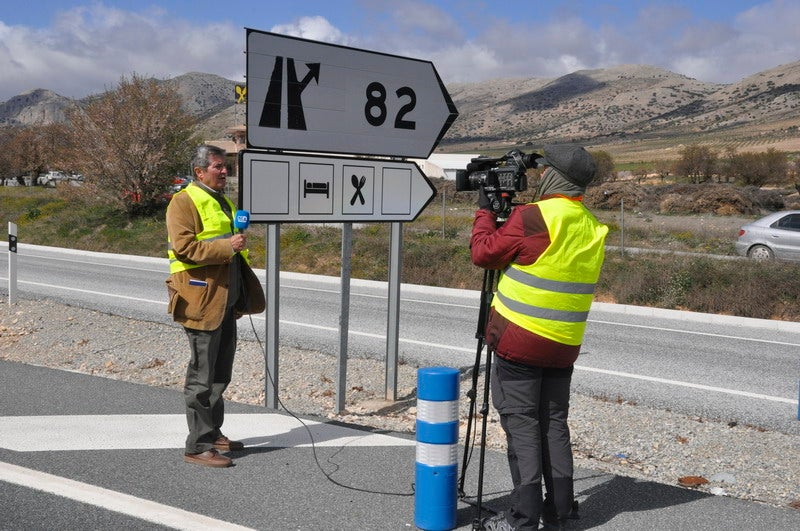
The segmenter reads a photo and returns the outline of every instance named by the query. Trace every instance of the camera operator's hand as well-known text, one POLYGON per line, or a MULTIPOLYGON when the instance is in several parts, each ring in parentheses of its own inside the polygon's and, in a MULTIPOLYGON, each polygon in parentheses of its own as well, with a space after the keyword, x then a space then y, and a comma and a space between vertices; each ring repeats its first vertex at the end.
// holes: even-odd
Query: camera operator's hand
POLYGON ((492 201, 487 195, 483 186, 478 188, 478 208, 491 211, 493 210, 492 205, 492 201))

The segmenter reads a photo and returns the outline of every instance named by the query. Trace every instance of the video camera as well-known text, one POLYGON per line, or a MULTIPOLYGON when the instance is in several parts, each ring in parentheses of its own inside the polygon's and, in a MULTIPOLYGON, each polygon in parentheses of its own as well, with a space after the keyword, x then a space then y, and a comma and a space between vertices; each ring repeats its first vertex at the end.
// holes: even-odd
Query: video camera
POLYGON ((492 202, 492 209, 500 215, 510 213, 511 201, 516 193, 527 190, 527 169, 537 168, 536 159, 542 156, 536 153, 526 154, 518 150, 512 150, 501 157, 477 157, 472 159, 465 170, 457 170, 456 175, 456 191, 476 191, 482 189, 492 202))

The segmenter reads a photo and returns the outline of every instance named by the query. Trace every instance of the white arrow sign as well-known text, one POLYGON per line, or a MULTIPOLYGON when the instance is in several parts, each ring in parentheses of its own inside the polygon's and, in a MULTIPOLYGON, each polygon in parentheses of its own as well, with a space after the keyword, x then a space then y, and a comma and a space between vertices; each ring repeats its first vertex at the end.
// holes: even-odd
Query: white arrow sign
POLYGON ((431 62, 247 29, 247 124, 248 146, 258 148, 403 157, 427 158, 459 114, 431 62))
POLYGON ((311 155, 283 154, 244 150, 240 152, 239 204, 241 209, 250 211, 250 222, 370 222, 413 221, 436 195, 436 190, 415 162, 341 157, 328 157, 311 155))

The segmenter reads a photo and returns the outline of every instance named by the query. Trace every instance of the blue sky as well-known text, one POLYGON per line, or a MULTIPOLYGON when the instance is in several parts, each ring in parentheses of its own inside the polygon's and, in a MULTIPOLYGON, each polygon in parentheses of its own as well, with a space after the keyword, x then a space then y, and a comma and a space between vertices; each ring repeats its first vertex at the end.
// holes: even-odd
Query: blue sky
POLYGON ((800 60, 800 3, 795 0, 748 1, 742 0, 587 1, 457 0, 303 0, 227 2, 199 0, 147 1, 40 0, 5 3, 0 19, 0 102, 33 88, 47 88, 65 96, 78 98, 113 87, 121 77, 135 74, 165 78, 193 71, 213 73, 237 81, 244 80, 246 27, 433 61, 445 83, 514 77, 551 78, 584 69, 604 68, 622 64, 649 64, 704 81, 730 83, 775 66, 800 60))

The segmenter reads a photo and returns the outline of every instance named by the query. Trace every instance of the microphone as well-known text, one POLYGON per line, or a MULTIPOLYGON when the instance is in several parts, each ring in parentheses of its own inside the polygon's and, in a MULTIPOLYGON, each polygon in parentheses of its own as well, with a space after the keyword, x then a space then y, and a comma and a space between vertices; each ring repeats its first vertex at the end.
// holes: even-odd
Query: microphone
POLYGON ((249 211, 245 210, 237 210, 234 216, 234 220, 233 221, 234 227, 242 231, 248 228, 250 223, 250 215, 249 211))

